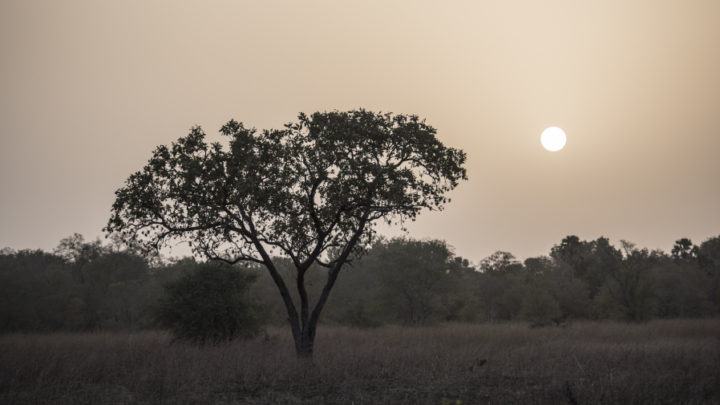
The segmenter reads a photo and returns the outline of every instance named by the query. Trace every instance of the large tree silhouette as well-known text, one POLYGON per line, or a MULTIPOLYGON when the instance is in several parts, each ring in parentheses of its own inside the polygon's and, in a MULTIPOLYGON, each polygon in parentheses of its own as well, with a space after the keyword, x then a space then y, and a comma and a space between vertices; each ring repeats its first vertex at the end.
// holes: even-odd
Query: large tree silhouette
POLYGON ((300 114, 297 122, 288 124, 282 129, 259 132, 233 120, 222 127, 221 133, 229 138, 229 147, 206 143, 203 131, 198 127, 172 145, 158 147, 146 167, 130 176, 124 187, 118 190, 106 231, 119 234, 127 242, 154 250, 180 240, 189 241, 196 254, 230 263, 255 262, 266 267, 283 297, 298 356, 312 355, 318 319, 343 265, 366 249, 372 239, 374 223, 414 219, 422 209, 439 210, 448 200, 446 194, 466 177, 464 152, 444 146, 435 136, 436 130, 415 116, 385 114, 357 111, 300 114), (327 281, 311 309, 304 276, 312 264, 327 268, 327 281), (287 281, 282 278, 273 259, 277 255, 289 258, 295 266, 295 283, 300 303, 293 302, 287 281))

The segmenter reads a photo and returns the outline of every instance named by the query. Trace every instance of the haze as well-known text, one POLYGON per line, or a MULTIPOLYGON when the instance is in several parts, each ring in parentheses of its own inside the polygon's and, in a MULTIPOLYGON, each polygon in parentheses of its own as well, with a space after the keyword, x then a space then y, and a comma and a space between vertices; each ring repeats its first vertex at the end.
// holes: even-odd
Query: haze
MULTIPOLYGON (((602 236, 668 251, 675 240, 686 236, 699 243, 720 231, 720 1, 553 1, 441 2, 419 1, 310 2, 48 1, 2 1, 0 13, 0 247, 53 249, 61 238, 78 231, 90 239, 102 235, 117 188, 147 161, 154 147, 186 135, 191 126, 200 124, 214 140, 221 125, 232 118, 258 128, 276 128, 305 112, 360 108, 388 112, 418 114, 436 128, 443 143, 467 151, 469 180, 458 187, 444 212, 423 214, 407 228, 411 237, 445 239, 463 256, 476 261, 501 248, 521 258, 545 254, 569 233, 588 240, 602 236), (540 146, 540 133, 549 126, 563 127, 569 140, 562 151, 551 153, 540 146)), ((386 235, 400 235, 399 229, 382 228, 386 235)))

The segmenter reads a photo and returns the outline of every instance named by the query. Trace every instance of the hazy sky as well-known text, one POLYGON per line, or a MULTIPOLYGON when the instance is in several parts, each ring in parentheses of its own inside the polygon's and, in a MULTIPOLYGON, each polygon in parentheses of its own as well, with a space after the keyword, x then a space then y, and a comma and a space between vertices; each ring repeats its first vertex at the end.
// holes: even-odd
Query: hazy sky
POLYGON ((720 1, 442 1, 60 1, 2 0, 0 10, 0 247, 52 249, 61 238, 78 231, 90 239, 102 234, 116 191, 131 172, 142 168, 155 146, 172 142, 198 123, 214 138, 221 125, 232 117, 256 128, 273 128, 295 119, 298 112, 358 108, 419 115, 437 129, 444 144, 466 150, 469 181, 459 185, 444 213, 424 213, 409 228, 411 237, 445 239, 462 255, 476 261, 501 248, 522 258, 544 254, 569 233, 588 240, 606 235, 614 244, 625 238, 645 247, 669 250, 676 238, 689 237, 697 243, 720 233, 720 1), (548 126, 561 126, 568 135, 567 146, 560 152, 547 152, 540 146, 540 133, 548 126))

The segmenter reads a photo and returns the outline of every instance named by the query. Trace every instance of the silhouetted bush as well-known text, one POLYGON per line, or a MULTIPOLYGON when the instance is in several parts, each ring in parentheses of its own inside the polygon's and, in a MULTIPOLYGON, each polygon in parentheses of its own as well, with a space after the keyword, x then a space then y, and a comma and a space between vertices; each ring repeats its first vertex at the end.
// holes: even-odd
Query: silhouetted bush
POLYGON ((260 331, 262 326, 258 306, 249 298, 247 293, 256 276, 241 268, 211 263, 201 264, 177 280, 169 282, 166 286, 166 296, 161 299, 158 317, 160 324, 170 329, 176 338, 200 344, 228 341, 238 337, 245 338, 254 336, 260 331))

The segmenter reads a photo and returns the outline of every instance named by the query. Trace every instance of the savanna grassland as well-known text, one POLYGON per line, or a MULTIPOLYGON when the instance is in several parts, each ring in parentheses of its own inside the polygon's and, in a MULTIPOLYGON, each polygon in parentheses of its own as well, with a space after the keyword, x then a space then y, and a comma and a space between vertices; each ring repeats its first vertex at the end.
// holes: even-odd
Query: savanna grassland
POLYGON ((163 332, 15 334, 0 335, 0 403, 15 404, 312 404, 335 403, 360 404, 425 404, 628 403, 707 404, 720 402, 720 319, 698 320, 658 320, 643 324, 600 322, 578 322, 565 327, 530 328, 525 324, 449 324, 419 328, 386 327, 367 330, 326 326, 319 329, 313 364, 296 359, 291 336, 285 328, 270 328, 260 337, 214 346, 196 346, 175 342, 163 332))

